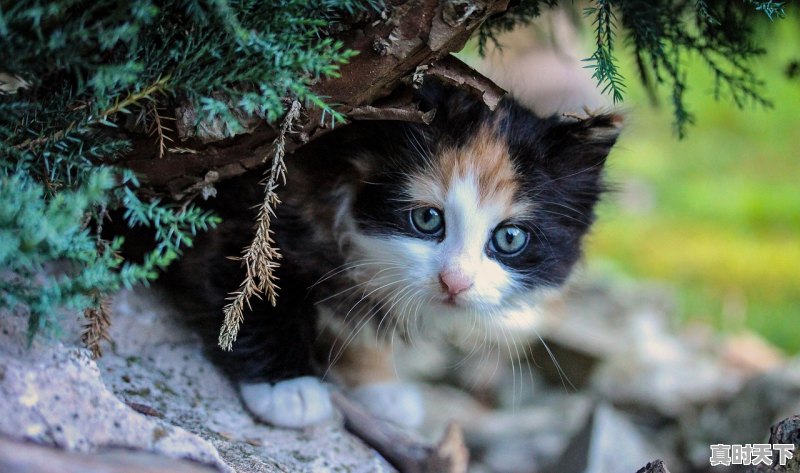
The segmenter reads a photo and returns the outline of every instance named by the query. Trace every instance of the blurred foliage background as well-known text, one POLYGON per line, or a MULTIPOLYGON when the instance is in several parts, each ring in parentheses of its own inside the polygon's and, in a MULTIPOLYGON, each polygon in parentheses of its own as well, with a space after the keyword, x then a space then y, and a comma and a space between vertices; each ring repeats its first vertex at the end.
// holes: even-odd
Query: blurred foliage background
POLYGON ((758 62, 767 97, 773 102, 773 109, 750 104, 739 110, 727 101, 715 101, 712 89, 712 79, 696 58, 691 58, 689 72, 695 79, 688 84, 687 101, 697 118, 684 140, 678 140, 671 129, 672 114, 668 106, 653 107, 643 89, 632 82, 636 76, 629 56, 619 53, 623 74, 630 84, 622 108, 629 110, 626 131, 609 162, 609 177, 618 189, 600 208, 600 217, 587 247, 589 269, 609 276, 654 279, 668 282, 676 288, 679 316, 683 321, 702 320, 726 332, 749 328, 791 353, 800 352, 800 166, 800 80, 787 78, 786 66, 800 54, 800 28, 797 21, 777 21, 759 34, 770 36, 764 43, 773 45, 758 62))

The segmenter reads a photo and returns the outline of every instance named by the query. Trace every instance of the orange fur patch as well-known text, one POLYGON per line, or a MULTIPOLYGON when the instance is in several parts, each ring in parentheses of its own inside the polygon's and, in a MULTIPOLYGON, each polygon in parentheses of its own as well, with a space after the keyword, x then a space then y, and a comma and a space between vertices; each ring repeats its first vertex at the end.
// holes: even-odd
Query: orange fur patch
POLYGON ((432 169, 426 169, 422 173, 412 176, 408 192, 410 198, 419 205, 429 205, 442 208, 451 185, 457 181, 470 176, 476 178, 480 204, 502 205, 507 216, 518 215, 526 210, 523 205, 514 202, 514 197, 518 189, 518 184, 508 148, 504 140, 499 137, 492 128, 484 126, 464 147, 444 149, 435 160, 436 166, 432 169))

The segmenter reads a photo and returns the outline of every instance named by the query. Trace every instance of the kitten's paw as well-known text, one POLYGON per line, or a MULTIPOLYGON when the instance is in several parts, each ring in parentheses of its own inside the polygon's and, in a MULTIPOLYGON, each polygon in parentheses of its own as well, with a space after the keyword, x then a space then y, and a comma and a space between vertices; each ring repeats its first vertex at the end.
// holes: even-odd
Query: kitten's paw
POLYGON ((321 422, 331 418, 334 411, 328 389, 318 378, 308 376, 282 381, 274 384, 270 383, 242 383, 240 387, 241 395, 248 409, 261 420, 276 426, 292 428, 304 428, 321 422))
POLYGON ((383 382, 364 385, 351 391, 350 396, 368 409, 367 410, 377 417, 384 419, 403 427, 414 428, 419 427, 424 419, 425 413, 423 398, 421 393, 417 387, 411 384, 398 382, 383 382))

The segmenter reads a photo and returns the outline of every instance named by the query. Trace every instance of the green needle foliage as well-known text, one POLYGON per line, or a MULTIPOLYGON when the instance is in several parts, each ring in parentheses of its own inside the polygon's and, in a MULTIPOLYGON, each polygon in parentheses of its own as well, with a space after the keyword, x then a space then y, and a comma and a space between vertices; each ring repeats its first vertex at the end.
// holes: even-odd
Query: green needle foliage
MULTIPOLYGON (((687 107, 684 97, 688 79, 686 64, 691 55, 699 55, 713 74, 714 97, 731 99, 739 108, 751 102, 769 107, 770 103, 762 94, 763 84, 753 69, 753 60, 764 53, 764 49, 756 44, 755 27, 760 21, 767 22, 786 17, 785 7, 788 2, 744 0, 709 0, 705 1, 665 0, 593 0, 583 13, 593 20, 595 51, 586 60, 602 90, 610 94, 615 102, 623 100, 625 86, 624 79, 619 72, 615 58, 621 44, 628 45, 636 61, 640 80, 654 98, 656 86, 665 85, 670 88, 675 130, 679 137, 685 136, 687 126, 693 122, 694 117, 687 107), (625 39, 624 43, 617 40, 617 35, 625 39)), ((549 0, 521 0, 512 10, 511 14, 492 19, 483 25, 479 33, 479 45, 483 48, 497 33, 509 30, 518 24, 527 24, 539 14, 541 8, 566 3, 549 0)))
MULTIPOLYGON (((60 309, 82 310, 88 315, 106 312, 101 300, 120 288, 154 280, 190 244, 197 233, 216 226, 219 219, 189 204, 184 206, 139 196, 136 175, 124 169, 105 166, 130 150, 131 144, 118 129, 133 117, 149 117, 162 106, 176 100, 193 102, 201 118, 222 120, 230 136, 242 130, 231 107, 275 122, 283 113, 284 97, 293 97, 326 111, 333 119, 339 116, 308 89, 313 80, 336 75, 339 66, 355 54, 327 36, 340 16, 377 6, 369 0, 176 0, 150 1, 78 0, 32 1, 0 0, 0 191, 0 305, 28 311, 31 337, 39 330, 57 331, 60 309), (142 263, 125 262, 117 253, 124 241, 119 236, 107 241, 100 237, 106 210, 122 207, 128 227, 152 227, 156 238, 142 263)), ((100 341, 105 334, 96 332, 87 338, 100 341)))

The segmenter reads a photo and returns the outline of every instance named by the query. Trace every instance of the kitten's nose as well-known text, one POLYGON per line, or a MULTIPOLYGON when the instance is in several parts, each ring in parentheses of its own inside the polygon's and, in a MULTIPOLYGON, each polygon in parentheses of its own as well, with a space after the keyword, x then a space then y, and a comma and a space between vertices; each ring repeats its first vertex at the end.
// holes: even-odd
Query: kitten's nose
POLYGON ((473 286, 473 278, 459 270, 448 270, 440 273, 439 276, 439 281, 442 288, 452 296, 456 296, 460 293, 465 291, 473 286))

